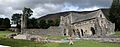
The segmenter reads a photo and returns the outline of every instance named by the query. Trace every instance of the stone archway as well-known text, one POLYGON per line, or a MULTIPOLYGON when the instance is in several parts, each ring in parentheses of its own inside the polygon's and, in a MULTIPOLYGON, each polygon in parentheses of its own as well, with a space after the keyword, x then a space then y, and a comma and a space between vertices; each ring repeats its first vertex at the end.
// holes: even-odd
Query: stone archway
POLYGON ((75 30, 74 28, 73 30, 73 34, 76 35, 75 30))
POLYGON ((92 27, 91 26, 92 35, 93 35, 97 34, 95 33, 95 29, 92 27))
POLYGON ((84 36, 84 33, 82 28, 81 31, 82 36, 84 36))
POLYGON ((66 34, 66 30, 65 28, 63 34, 64 32, 64 36, 68 35, 66 34))
POLYGON ((79 38, 81 37, 80 34, 79 30, 77 28, 77 34, 79 38))

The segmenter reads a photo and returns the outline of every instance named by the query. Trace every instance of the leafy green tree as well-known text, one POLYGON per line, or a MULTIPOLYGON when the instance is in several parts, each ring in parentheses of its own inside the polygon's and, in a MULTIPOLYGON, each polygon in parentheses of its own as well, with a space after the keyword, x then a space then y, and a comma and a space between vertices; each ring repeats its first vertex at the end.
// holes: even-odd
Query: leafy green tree
POLYGON ((55 26, 59 26, 60 22, 60 19, 56 19, 55 22, 55 26))
POLYGON ((30 28, 38 28, 38 24, 37 19, 33 18, 32 19, 28 19, 27 23, 27 27, 30 28))
MULTIPOLYGON (((24 7, 22 16, 24 20, 25 24, 27 24, 27 22, 29 18, 33 13, 33 11, 29 8, 24 7)), ((27 25, 25 25, 25 29, 27 26, 27 25)))
POLYGON ((115 30, 120 30, 120 0, 113 0, 112 6, 111 6, 110 10, 109 14, 110 12, 109 20, 110 18, 110 22, 111 20, 114 24, 115 22, 115 30))
POLYGON ((4 21, 6 28, 10 28, 11 27, 10 22, 11 21, 7 18, 5 18, 4 21))
POLYGON ((33 11, 29 8, 24 7, 23 12, 23 16, 26 16, 27 18, 30 17, 33 13, 33 11))
POLYGON ((46 20, 39 20, 38 24, 39 26, 39 28, 47 29, 48 27, 47 22, 46 24, 46 20))
POLYGON ((3 18, 0 18, 0 24, 1 26, 3 22, 3 18))
POLYGON ((47 25, 50 26, 54 26, 55 24, 53 20, 47 20, 47 25))
POLYGON ((12 19, 11 19, 15 25, 16 23, 18 28, 19 26, 20 28, 21 16, 23 14, 19 14, 17 13, 12 15, 12 19))
POLYGON ((0 18, 0 28, 10 28, 10 20, 8 18, 2 19, 4 18, 0 18))

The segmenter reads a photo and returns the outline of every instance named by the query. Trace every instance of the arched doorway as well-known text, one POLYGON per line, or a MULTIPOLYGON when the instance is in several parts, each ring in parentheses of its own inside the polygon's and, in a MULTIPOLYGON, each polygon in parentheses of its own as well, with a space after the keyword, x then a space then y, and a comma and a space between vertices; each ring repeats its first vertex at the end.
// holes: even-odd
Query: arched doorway
POLYGON ((92 26, 91 29, 93 36, 95 33, 96 35, 95 30, 92 26))
POLYGON ((79 30, 77 28, 77 34, 79 38, 81 37, 80 34, 79 30))
POLYGON ((73 30, 73 34, 76 35, 74 28, 73 30))
POLYGON ((63 34, 64 32, 64 36, 66 36, 66 30, 65 28, 63 34))
POLYGON ((81 33, 83 37, 84 36, 83 29, 81 29, 81 33))

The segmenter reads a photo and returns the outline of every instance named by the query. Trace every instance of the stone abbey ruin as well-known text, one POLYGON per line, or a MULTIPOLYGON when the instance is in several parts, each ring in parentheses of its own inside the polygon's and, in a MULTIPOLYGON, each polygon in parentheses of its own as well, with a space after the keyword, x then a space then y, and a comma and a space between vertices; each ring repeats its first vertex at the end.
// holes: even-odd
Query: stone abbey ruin
POLYGON ((58 17, 60 20, 60 25, 58 26, 52 26, 47 29, 27 29, 26 26, 26 20, 28 19, 25 19, 25 16, 22 16, 21 21, 21 33, 24 34, 39 35, 43 35, 58 36, 74 36, 82 38, 83 37, 97 36, 108 35, 114 33, 115 25, 115 24, 110 22, 107 18, 107 17, 109 14, 109 10, 107 9, 97 9, 99 10, 89 11, 80 12, 74 11, 70 11, 63 13, 57 13, 47 17, 49 17, 48 20, 49 19, 53 19, 51 18, 50 17, 53 16, 58 16, 56 15, 60 16, 58 17))

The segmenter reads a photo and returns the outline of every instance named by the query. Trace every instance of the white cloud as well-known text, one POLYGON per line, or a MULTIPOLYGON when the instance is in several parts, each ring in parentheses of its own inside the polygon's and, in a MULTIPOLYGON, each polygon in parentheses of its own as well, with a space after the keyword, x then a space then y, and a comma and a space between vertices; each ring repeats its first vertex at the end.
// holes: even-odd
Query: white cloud
POLYGON ((25 7, 30 7, 33 11, 34 12, 32 16, 30 17, 34 17, 37 18, 50 13, 54 13, 62 11, 88 11, 97 9, 103 7, 110 7, 110 6, 112 2, 112 0, 0 0, 0 8, 1 6, 0 11, 0 17, 2 17, 6 18, 4 17, 11 18, 12 14, 17 13, 22 13, 22 9, 25 7))
POLYGON ((85 8, 79 10, 81 11, 89 11, 96 10, 100 8, 102 7, 100 7, 94 6, 90 8, 85 8))
POLYGON ((6 16, 4 15, 0 15, 0 18, 6 18, 6 16))
POLYGON ((65 2, 64 7, 62 11, 78 11, 80 9, 79 6, 74 6, 68 3, 66 3, 65 2))

